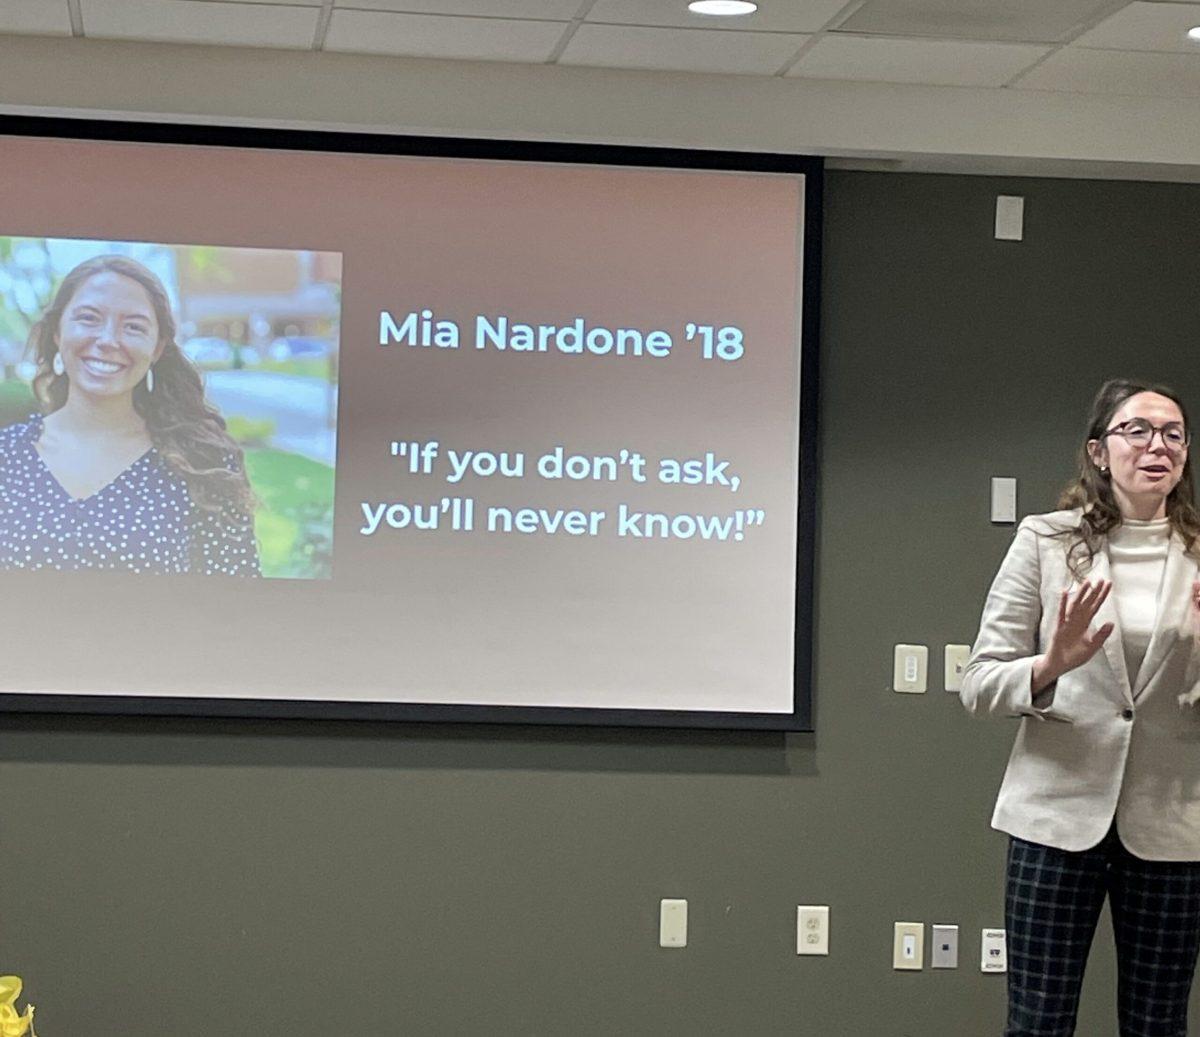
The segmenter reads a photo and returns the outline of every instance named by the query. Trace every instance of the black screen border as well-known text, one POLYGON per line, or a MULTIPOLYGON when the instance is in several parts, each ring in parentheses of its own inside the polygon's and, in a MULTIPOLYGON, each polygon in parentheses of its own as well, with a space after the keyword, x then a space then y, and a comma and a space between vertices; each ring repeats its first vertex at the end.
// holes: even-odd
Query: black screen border
POLYGON ((814 732, 813 656, 815 535, 816 531, 821 269, 823 229, 823 158, 813 156, 658 147, 423 136, 321 130, 0 114, 0 142, 6 137, 44 137, 79 140, 427 157, 792 174, 803 175, 805 184, 799 424, 793 702, 791 714, 779 713, 486 705, 124 695, 84 696, 0 692, 0 712, 151 716, 389 721, 803 732, 814 732))

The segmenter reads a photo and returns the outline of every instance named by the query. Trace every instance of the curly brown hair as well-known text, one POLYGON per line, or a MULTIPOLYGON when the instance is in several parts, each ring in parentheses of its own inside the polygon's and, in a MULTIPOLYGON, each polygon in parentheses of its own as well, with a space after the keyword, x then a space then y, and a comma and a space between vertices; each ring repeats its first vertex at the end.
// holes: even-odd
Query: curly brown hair
MULTIPOLYGON (((1062 491, 1058 503, 1060 509, 1083 508, 1079 526, 1052 535, 1068 540, 1067 557, 1069 570, 1081 579, 1101 547, 1102 539, 1123 521, 1111 484, 1111 476, 1097 468, 1089 452, 1088 441, 1101 439, 1116 412, 1130 397, 1149 391, 1170 399, 1179 407, 1186 429, 1191 427, 1184 404, 1175 390, 1162 385, 1140 383, 1125 379, 1110 379, 1102 385, 1092 403, 1086 434, 1078 456, 1079 474, 1062 491)), ((1181 537, 1188 553, 1200 559, 1200 514, 1197 510, 1190 456, 1185 461, 1181 478, 1166 499, 1166 515, 1173 532, 1181 537)))
POLYGON ((207 511, 219 511, 229 506, 252 511, 255 499, 245 472, 243 449, 228 435, 224 419, 205 399, 202 377, 175 342, 176 323, 165 287, 157 276, 140 262, 121 255, 97 255, 77 265, 63 279, 51 304, 32 329, 27 343, 37 365, 32 387, 46 414, 58 410, 66 403, 69 391, 68 377, 54 373, 53 362, 58 349, 55 339, 63 313, 78 288, 91 276, 109 270, 139 283, 147 292, 157 316, 160 354, 153 367, 154 389, 149 392, 144 381, 134 387, 132 401, 135 412, 144 420, 151 442, 168 466, 186 481, 193 503, 207 511))

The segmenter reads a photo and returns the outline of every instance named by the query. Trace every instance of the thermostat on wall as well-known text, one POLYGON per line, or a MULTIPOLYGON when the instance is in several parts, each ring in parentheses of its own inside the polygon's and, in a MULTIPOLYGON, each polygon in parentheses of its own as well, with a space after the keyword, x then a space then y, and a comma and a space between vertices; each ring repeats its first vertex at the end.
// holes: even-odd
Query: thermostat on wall
POLYGON ((1016 478, 998 478, 994 477, 991 481, 991 522, 996 523, 1012 523, 1016 521, 1016 478))

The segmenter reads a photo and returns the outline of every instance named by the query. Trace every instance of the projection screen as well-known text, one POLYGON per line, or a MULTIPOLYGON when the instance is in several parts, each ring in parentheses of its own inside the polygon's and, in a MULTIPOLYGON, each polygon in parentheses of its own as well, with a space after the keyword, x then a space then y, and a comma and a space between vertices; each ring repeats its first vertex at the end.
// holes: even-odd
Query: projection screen
POLYGON ((7 171, 0 216, 0 704, 4 710, 810 729, 821 162, 797 157, 7 117, 0 120, 0 159, 7 171))

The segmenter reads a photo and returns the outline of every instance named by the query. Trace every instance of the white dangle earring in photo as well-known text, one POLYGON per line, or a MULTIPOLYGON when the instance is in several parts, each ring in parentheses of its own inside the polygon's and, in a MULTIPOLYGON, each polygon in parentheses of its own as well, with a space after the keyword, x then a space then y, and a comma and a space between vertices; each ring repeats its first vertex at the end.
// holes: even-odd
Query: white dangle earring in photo
POLYGON ((154 386, 154 380, 153 367, 147 369, 147 372, 145 378, 146 388, 147 392, 153 392, 154 386))
POLYGON ((54 374, 61 377, 65 372, 65 367, 61 352, 56 352, 52 361, 52 369, 54 374))

